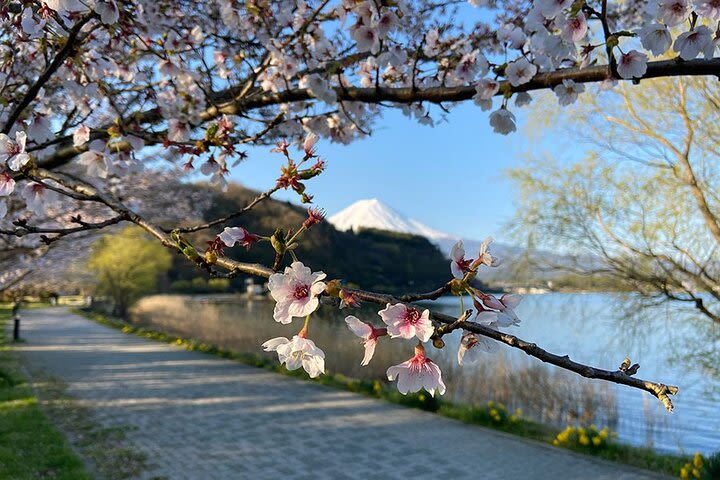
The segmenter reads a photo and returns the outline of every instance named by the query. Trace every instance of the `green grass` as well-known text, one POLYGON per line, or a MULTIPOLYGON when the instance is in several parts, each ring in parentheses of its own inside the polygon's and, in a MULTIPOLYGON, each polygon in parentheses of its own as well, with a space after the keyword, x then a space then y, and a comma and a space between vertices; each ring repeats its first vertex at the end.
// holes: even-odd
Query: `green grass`
MULTIPOLYGON (((354 379, 328 371, 316 379, 309 379, 303 370, 288 371, 277 362, 259 354, 234 352, 191 339, 187 339, 152 330, 130 325, 124 321, 86 310, 76 309, 75 312, 99 323, 132 334, 154 340, 177 345, 189 350, 203 352, 294 377, 304 378, 320 384, 382 399, 397 404, 432 412, 470 424, 479 425, 552 445, 561 430, 523 418, 520 411, 509 412, 503 404, 491 402, 485 405, 458 405, 422 392, 406 395, 400 394, 397 389, 385 382, 354 379)), ((599 448, 570 442, 555 446, 620 463, 677 476, 685 464, 694 460, 691 456, 670 455, 656 452, 651 449, 621 444, 610 439, 599 448)))
POLYGON ((55 429, 41 409, 39 402, 22 375, 17 361, 10 351, 5 333, 5 327, 10 317, 10 308, 0 306, 0 479, 25 480, 49 479, 64 480, 79 480, 92 478, 86 471, 82 462, 70 448, 62 434, 55 429))

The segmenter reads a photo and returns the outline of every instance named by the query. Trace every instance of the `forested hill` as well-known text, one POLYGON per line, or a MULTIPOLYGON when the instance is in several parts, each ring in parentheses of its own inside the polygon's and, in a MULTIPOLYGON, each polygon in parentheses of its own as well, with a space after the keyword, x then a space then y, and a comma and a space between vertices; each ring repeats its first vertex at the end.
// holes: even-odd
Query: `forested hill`
MULTIPOLYGON (((301 261, 314 270, 324 270, 330 278, 346 279, 350 285, 388 293, 424 291, 434 289, 446 282, 450 276, 449 262, 433 244, 423 237, 413 235, 375 230, 363 230, 357 233, 338 231, 326 221, 315 226, 302 237, 297 253, 301 261)), ((290 203, 267 199, 242 216, 229 222, 227 226, 242 226, 254 233, 269 235, 277 228, 297 228, 307 216, 306 209, 290 203)), ((214 199, 205 214, 206 219, 218 218, 241 209, 257 196, 257 192, 232 183, 225 193, 213 192, 214 199)), ((260 243, 253 246, 249 252, 239 246, 225 251, 229 256, 240 261, 257 262, 270 266, 274 258, 274 251, 268 243, 260 243)), ((188 280, 199 276, 201 272, 178 257, 169 276, 171 281, 188 280)), ((216 228, 199 233, 192 237, 196 245, 200 246, 223 229, 216 228)), ((233 287, 241 289, 243 279, 233 279, 233 287)), ((205 189, 210 187, 194 184, 191 188, 205 189)), ((288 256, 286 264, 291 261, 288 256)))

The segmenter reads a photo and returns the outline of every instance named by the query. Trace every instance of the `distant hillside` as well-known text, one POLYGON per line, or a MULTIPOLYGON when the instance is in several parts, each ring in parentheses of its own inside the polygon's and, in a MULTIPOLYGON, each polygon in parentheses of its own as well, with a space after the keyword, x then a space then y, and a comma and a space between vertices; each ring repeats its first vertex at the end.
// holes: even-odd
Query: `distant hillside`
MULTIPOLYGON (((426 237, 409 234, 367 229, 356 232, 340 232, 329 223, 324 222, 315 226, 305 235, 297 252, 301 260, 312 268, 325 270, 329 277, 346 279, 363 288, 392 293, 424 291, 436 288, 448 280, 450 275, 448 260, 426 237)), ((228 226, 242 226, 255 233, 270 235, 276 227, 297 227, 307 217, 306 210, 290 203, 267 199, 243 216, 230 222, 228 226)), ((240 209, 257 196, 257 192, 238 185, 231 185, 226 193, 213 192, 213 200, 204 215, 206 219, 218 218, 240 209)), ((274 252, 268 243, 253 246, 249 253, 240 246, 226 252, 236 260, 272 264, 274 252)), ((170 274, 170 281, 190 280, 203 274, 197 268, 178 257, 170 274)), ((191 236, 198 247, 223 229, 215 228, 191 236)), ((243 278, 232 280, 232 288, 242 288, 243 278)), ((195 185, 191 188, 208 189, 205 185, 195 185)), ((288 256, 286 264, 291 261, 288 256)))

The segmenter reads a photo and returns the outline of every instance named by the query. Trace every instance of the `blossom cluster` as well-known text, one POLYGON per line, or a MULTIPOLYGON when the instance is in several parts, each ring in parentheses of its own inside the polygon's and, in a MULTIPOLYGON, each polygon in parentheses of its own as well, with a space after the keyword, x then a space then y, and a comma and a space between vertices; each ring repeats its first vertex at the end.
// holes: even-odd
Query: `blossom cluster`
MULTIPOLYGON (((276 351, 280 362, 291 370, 303 367, 313 379, 324 371, 324 352, 307 338, 310 315, 318 309, 320 296, 334 289, 343 302, 343 306, 359 307, 358 294, 343 288, 337 289, 334 282, 325 283, 326 274, 322 272, 313 272, 299 261, 295 261, 281 273, 271 274, 268 286, 275 303, 274 318, 279 323, 290 324, 295 317, 305 317, 305 323, 300 332, 291 339, 280 337, 269 340, 262 345, 266 351, 276 351)), ((372 360, 380 338, 386 336, 392 339, 403 339, 417 342, 412 356, 407 361, 387 368, 387 380, 396 381, 398 390, 404 394, 424 389, 432 395, 445 393, 446 389, 440 368, 426 354, 424 344, 440 332, 434 324, 429 310, 403 303, 388 303, 377 313, 383 323, 382 327, 376 326, 353 315, 349 315, 344 319, 351 332, 361 339, 365 353, 360 365, 366 366, 372 360)), ((482 292, 471 286, 471 281, 480 266, 497 266, 500 261, 489 252, 492 239, 487 239, 480 248, 477 259, 466 259, 462 240, 452 248, 451 272, 460 288, 472 297, 475 307, 473 322, 493 330, 518 324, 520 320, 514 310, 521 298, 516 295, 504 295, 499 298, 482 292)), ((459 344, 457 355, 459 365, 476 362, 480 357, 479 352, 490 352, 495 350, 495 341, 486 336, 463 330, 459 344)))

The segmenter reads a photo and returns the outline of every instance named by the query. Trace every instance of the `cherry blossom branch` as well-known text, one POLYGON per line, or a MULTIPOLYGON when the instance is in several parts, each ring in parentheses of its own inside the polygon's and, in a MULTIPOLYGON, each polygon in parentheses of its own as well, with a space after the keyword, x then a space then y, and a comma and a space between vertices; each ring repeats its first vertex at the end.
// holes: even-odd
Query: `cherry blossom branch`
POLYGON ((63 228, 41 227, 36 227, 29 225, 23 220, 18 220, 13 222, 17 227, 11 230, 5 229, 0 229, 0 234, 21 237, 34 234, 40 234, 42 239, 43 243, 48 244, 52 243, 66 236, 86 231, 99 230, 126 220, 125 216, 119 215, 97 223, 90 223, 82 221, 79 216, 71 220, 71 221, 80 225, 76 227, 63 228), (53 234, 53 237, 48 237, 47 234, 53 234))
MULTIPOLYGON (((80 185, 43 169, 36 169, 29 177, 35 180, 46 178, 56 181, 68 189, 85 195, 93 200, 104 204, 116 212, 120 220, 126 220, 136 224, 161 241, 164 246, 180 251, 199 266, 212 272, 213 267, 223 268, 232 274, 243 273, 265 278, 269 278, 276 271, 261 264, 251 264, 237 261, 221 256, 210 262, 198 254, 196 249, 186 240, 179 236, 178 231, 173 231, 170 236, 161 228, 152 224, 112 197, 89 185, 80 185)), ((463 321, 462 328, 469 331, 492 339, 523 351, 527 354, 542 361, 592 379, 599 379, 640 389, 649 392, 659 399, 670 412, 673 407, 668 396, 678 393, 678 387, 636 378, 620 370, 615 371, 600 369, 571 360, 567 355, 561 356, 547 351, 534 344, 513 336, 473 322, 463 321)), ((382 305, 437 298, 451 287, 447 284, 427 294, 408 295, 397 297, 390 295, 349 288, 342 289, 352 294, 358 299, 382 305)), ((432 317, 438 324, 457 325, 457 318, 438 312, 430 311, 432 317)))
MULTIPOLYGON (((445 102, 457 102, 470 100, 477 92, 474 85, 453 87, 432 87, 424 89, 413 87, 384 87, 370 88, 348 87, 334 87, 338 101, 355 101, 369 103, 393 102, 403 104, 426 102, 438 104, 445 102)), ((218 118, 223 114, 232 115, 243 114, 249 111, 280 104, 307 101, 315 98, 309 89, 297 88, 274 93, 270 92, 256 92, 235 100, 233 88, 217 93, 217 104, 199 115, 200 119, 205 122, 218 118)), ((601 82, 609 78, 608 65, 597 65, 593 67, 565 69, 535 75, 532 80, 527 83, 514 87, 507 81, 501 81, 498 95, 502 95, 506 92, 516 93, 550 89, 560 84, 565 80, 572 80, 577 83, 594 83, 601 82)), ((677 59, 649 62, 643 79, 681 76, 701 76, 712 75, 720 77, 720 57, 711 59, 696 59, 685 61, 677 59)), ((43 168, 52 169, 65 164, 77 155, 87 150, 88 145, 80 147, 67 146, 42 159, 37 163, 43 168)), ((158 109, 152 109, 129 116, 130 121, 138 125, 160 123, 163 119, 158 109)), ((108 127, 93 131, 92 139, 109 139, 108 127)), ((158 134, 151 144, 161 143, 162 134, 158 134)))
MULTIPOLYGON (((74 53, 81 42, 77 40, 81 30, 95 14, 88 14, 79 19, 70 31, 65 44, 45 70, 30 87, 24 96, 16 105, 9 115, 0 133, 9 133, 14 124, 23 112, 37 96, 42 88, 52 76, 63 64, 68 57, 74 53)), ((85 38, 91 33, 87 32, 85 38)))

